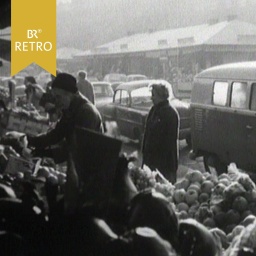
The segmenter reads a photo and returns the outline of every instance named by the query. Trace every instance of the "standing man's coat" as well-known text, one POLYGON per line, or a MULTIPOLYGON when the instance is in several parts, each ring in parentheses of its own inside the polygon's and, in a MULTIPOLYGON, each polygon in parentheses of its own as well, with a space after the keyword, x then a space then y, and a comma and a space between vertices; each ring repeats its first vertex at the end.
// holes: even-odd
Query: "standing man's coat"
POLYGON ((176 109, 172 107, 168 100, 165 100, 152 107, 150 111, 147 119, 144 138, 142 152, 143 150, 143 164, 147 165, 151 170, 158 169, 167 179, 173 183, 177 182, 176 181, 176 173, 178 166, 178 142, 179 120, 179 115, 176 109))

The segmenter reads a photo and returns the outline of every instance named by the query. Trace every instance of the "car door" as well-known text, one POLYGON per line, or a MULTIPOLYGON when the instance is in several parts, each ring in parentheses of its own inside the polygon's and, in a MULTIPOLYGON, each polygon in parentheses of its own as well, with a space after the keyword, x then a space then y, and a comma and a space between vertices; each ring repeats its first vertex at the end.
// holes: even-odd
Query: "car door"
POLYGON ((132 123, 133 123, 131 119, 132 113, 132 111, 130 103, 130 95, 128 91, 123 89, 121 90, 120 91, 120 104, 118 105, 116 105, 116 118, 118 126, 120 130, 121 134, 127 137, 132 138, 133 134, 132 127, 132 123))

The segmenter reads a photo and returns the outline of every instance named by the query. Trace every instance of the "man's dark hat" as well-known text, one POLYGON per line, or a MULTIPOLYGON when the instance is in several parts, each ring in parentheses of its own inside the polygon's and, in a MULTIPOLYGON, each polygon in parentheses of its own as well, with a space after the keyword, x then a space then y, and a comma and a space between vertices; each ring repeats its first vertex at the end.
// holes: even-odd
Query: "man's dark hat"
POLYGON ((72 93, 76 93, 78 90, 77 86, 76 85, 76 78, 71 75, 67 73, 59 73, 55 79, 52 84, 52 88, 56 88, 64 90, 72 93))

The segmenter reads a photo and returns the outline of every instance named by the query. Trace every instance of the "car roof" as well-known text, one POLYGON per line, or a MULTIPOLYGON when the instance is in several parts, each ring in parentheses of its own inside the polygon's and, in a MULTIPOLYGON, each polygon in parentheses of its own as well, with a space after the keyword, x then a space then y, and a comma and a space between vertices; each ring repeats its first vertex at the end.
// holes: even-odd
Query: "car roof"
POLYGON ((92 83, 92 85, 107 85, 111 86, 111 83, 110 83, 106 81, 95 81, 90 83, 92 83))
POLYGON ((147 77, 145 75, 141 74, 131 74, 127 75, 127 77, 131 77, 136 76, 147 77))
POLYGON ((164 83, 168 82, 162 79, 156 80, 157 79, 152 80, 146 79, 148 80, 139 80, 135 81, 125 82, 117 86, 116 90, 126 90, 130 92, 131 91, 140 88, 145 87, 149 85, 155 83, 165 82, 164 83))
POLYGON ((255 80, 256 78, 256 61, 253 61, 249 62, 243 62, 226 64, 213 67, 206 69, 194 77, 196 78, 207 78, 222 79, 226 79, 247 80, 255 80))

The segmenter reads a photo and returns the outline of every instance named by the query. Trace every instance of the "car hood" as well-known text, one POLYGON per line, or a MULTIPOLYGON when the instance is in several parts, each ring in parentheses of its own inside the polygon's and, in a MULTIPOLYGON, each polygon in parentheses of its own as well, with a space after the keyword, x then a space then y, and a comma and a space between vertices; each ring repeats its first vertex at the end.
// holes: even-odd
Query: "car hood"
POLYGON ((184 102, 177 99, 171 99, 170 102, 171 105, 175 107, 181 116, 188 116, 190 112, 189 109, 190 111, 190 104, 188 102, 184 102))

